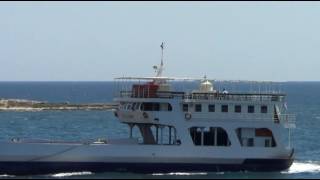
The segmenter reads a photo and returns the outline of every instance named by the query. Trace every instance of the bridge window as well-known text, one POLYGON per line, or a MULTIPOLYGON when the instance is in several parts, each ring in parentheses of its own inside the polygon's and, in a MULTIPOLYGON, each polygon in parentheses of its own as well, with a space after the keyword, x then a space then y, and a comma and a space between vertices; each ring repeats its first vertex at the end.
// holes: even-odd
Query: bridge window
POLYGON ((228 105, 222 105, 221 108, 221 112, 228 112, 228 105))
POLYGON ((227 132, 223 129, 219 127, 212 127, 208 128, 200 127, 191 127, 189 130, 191 137, 193 141, 194 145, 199 146, 229 146, 231 145, 227 132))
POLYGON ((267 113, 268 111, 268 107, 266 105, 262 105, 264 106, 261 106, 261 113, 267 113))
POLYGON ((159 103, 142 103, 141 108, 142 111, 159 111, 160 109, 159 103))
POLYGON ((215 105, 213 104, 209 104, 208 107, 208 111, 211 112, 215 112, 215 105))
POLYGON ((188 104, 183 104, 183 112, 188 112, 188 104))
POLYGON ((237 113, 241 113, 241 105, 236 105, 235 108, 235 112, 237 113))
POLYGON ((249 105, 248 108, 248 113, 254 113, 254 106, 253 105, 249 105))
POLYGON ((195 112, 201 112, 202 110, 202 105, 200 104, 196 104, 195 107, 195 112))
POLYGON ((167 103, 151 103, 147 102, 149 103, 142 103, 140 107, 141 111, 172 111, 172 107, 171 104, 167 103))

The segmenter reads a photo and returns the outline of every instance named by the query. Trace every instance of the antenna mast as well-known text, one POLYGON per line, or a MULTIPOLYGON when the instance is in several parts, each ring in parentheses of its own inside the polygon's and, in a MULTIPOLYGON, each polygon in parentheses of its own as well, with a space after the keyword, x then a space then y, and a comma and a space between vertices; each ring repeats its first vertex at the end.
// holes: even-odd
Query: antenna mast
POLYGON ((163 60, 163 56, 164 46, 164 42, 162 42, 161 46, 160 44, 161 50, 161 62, 160 67, 156 70, 158 70, 157 73, 158 74, 155 76, 160 77, 162 76, 162 73, 164 68, 163 65, 164 67, 163 60))

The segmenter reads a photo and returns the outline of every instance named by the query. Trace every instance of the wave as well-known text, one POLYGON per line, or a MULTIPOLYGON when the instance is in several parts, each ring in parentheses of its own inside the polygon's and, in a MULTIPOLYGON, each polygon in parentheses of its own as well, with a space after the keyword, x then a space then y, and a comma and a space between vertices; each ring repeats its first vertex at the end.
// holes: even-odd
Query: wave
POLYGON ((290 174, 307 173, 320 173, 320 164, 316 162, 308 161, 306 162, 294 162, 290 168, 286 171, 282 172, 282 173, 286 174, 290 174))
POLYGON ((173 173, 154 173, 151 175, 156 176, 169 176, 167 175, 172 176, 188 176, 197 175, 195 176, 204 175, 208 175, 208 173, 202 172, 197 172, 199 173, 195 172, 194 173, 182 172, 173 172, 175 173, 171 172, 173 173))
POLYGON ((68 173, 60 173, 52 175, 52 177, 59 178, 61 178, 73 176, 80 176, 87 175, 91 175, 94 173, 90 172, 72 172, 68 173))
POLYGON ((7 178, 14 177, 16 176, 4 174, 2 175, 0 175, 0 178, 7 178))
MULTIPOLYGON (((281 174, 290 174, 309 173, 320 173, 320 162, 308 161, 304 162, 294 162, 291 167, 287 170, 286 171, 282 171, 281 174)), ((155 173, 151 175, 156 176, 188 176, 197 175, 195 176, 203 175, 207 175, 209 174, 204 172, 196 173, 178 172, 174 173, 155 173)), ((217 172, 217 174, 222 175, 225 173, 223 172, 217 172)), ((245 172, 243 173, 247 173, 249 172, 245 172)))

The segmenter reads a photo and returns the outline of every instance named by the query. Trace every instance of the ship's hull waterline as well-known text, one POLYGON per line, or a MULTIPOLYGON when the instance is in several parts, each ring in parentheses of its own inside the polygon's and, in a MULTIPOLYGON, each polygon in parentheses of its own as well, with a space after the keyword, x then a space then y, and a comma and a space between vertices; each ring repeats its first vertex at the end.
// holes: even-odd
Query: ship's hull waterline
POLYGON ((241 164, 220 164, 176 163, 119 163, 105 162, 107 163, 99 162, 0 162, 0 174, 19 175, 43 174, 47 174, 67 172, 83 172, 87 171, 92 172, 122 172, 145 173, 160 173, 183 172, 213 172, 236 171, 257 171, 261 172, 276 171, 280 171, 288 169, 291 165, 294 159, 247 159, 241 164))
POLYGON ((193 172, 210 172, 233 171, 281 171, 289 168, 293 161, 293 153, 285 152, 278 153, 278 156, 274 156, 274 152, 264 156, 264 158, 260 158, 252 153, 252 156, 238 152, 224 151, 225 156, 221 156, 222 151, 212 151, 212 155, 221 154, 210 158, 206 155, 211 151, 196 151, 192 149, 187 150, 183 147, 164 147, 160 152, 157 146, 125 145, 111 145, 105 144, 87 145, 79 144, 31 143, 1 143, 0 154, 0 174, 21 175, 47 174, 69 172, 82 172, 86 171, 93 172, 124 172, 147 173, 193 172), (246 158, 241 157, 246 155, 246 158))

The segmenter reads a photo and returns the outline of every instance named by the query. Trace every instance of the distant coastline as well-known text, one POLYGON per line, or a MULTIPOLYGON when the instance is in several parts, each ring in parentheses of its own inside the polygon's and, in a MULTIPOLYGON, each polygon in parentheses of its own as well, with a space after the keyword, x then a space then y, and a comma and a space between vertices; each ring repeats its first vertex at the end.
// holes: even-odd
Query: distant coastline
POLYGON ((54 110, 109 110, 113 109, 117 107, 117 105, 112 103, 95 103, 77 104, 73 103, 71 104, 67 102, 61 103, 52 103, 39 101, 20 99, 0 99, 0 111, 33 111, 54 110))

